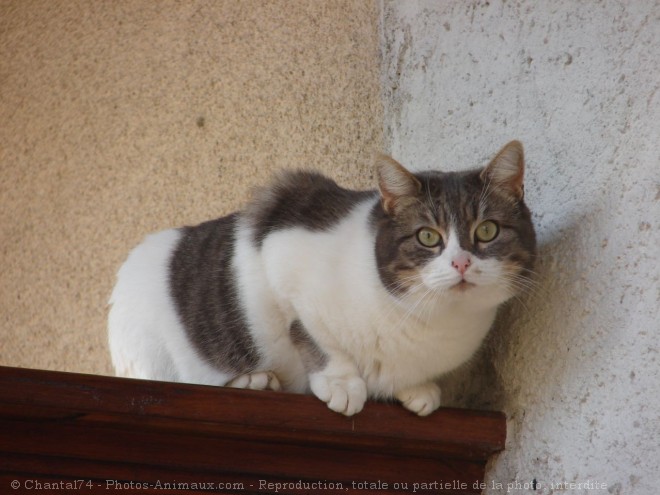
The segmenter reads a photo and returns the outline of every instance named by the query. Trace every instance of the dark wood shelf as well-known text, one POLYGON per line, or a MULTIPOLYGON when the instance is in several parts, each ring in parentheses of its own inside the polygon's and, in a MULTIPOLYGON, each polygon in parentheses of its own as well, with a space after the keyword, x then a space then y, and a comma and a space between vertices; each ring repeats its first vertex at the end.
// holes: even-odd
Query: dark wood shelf
POLYGON ((38 487, 57 487, 60 493, 105 493, 118 482, 132 493, 162 493, 166 483, 176 483, 168 493, 367 493, 404 493, 408 492, 466 494, 480 493, 478 482, 482 481, 487 458, 505 447, 506 421, 502 413, 442 408, 427 418, 419 418, 396 404, 368 403, 363 411, 350 419, 329 411, 323 403, 310 396, 233 389, 38 370, 0 367, 0 493, 32 492, 38 487), (14 480, 21 484, 18 490, 9 490, 14 480), (208 490, 211 485, 225 489, 208 490))

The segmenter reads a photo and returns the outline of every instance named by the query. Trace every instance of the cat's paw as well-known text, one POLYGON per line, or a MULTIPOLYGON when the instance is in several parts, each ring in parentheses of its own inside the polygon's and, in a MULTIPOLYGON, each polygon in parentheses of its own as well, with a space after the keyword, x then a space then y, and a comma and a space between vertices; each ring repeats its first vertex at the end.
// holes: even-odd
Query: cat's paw
POLYGON ((333 376, 329 376, 318 373, 310 376, 310 387, 315 396, 327 404, 330 409, 336 412, 349 416, 356 414, 362 410, 367 398, 367 390, 365 381, 361 377, 354 375, 350 375, 339 377, 333 376))
POLYGON ((438 408, 441 403, 441 391, 438 385, 434 383, 427 383, 421 385, 405 389, 395 394, 395 396, 402 404, 405 408, 421 416, 427 416, 438 408))
POLYGON ((281 385, 276 375, 271 371, 260 371, 241 375, 233 379, 227 383, 227 387, 248 389, 255 390, 267 390, 278 391, 282 389, 281 385))

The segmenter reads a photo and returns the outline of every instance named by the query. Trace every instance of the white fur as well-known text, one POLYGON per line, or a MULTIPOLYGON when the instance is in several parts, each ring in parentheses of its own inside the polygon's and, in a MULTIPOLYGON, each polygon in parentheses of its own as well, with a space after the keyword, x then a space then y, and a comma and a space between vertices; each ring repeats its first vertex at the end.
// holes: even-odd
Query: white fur
POLYGON ((288 335, 290 326, 295 317, 284 305, 270 285, 266 275, 265 260, 254 244, 252 233, 245 222, 240 222, 238 230, 235 255, 233 263, 239 283, 239 297, 243 305, 252 336, 262 358, 261 366, 264 370, 275 370, 284 389, 296 392, 305 392, 307 388, 307 379, 302 360, 288 335))
MULTIPOLYGON (((446 251, 426 267, 415 289, 403 299, 396 298, 384 288, 379 277, 374 254, 374 236, 369 226, 369 213, 377 199, 369 199, 360 204, 344 219, 327 232, 314 232, 301 227, 279 230, 266 236, 260 251, 253 245, 252 234, 246 222, 240 222, 235 249, 234 265, 239 281, 239 293, 252 335, 262 357, 261 371, 273 371, 285 390, 301 392, 310 389, 332 409, 349 415, 360 411, 367 397, 396 397, 417 414, 428 414, 440 404, 440 392, 433 380, 463 363, 477 350, 493 321, 497 305, 508 297, 488 283, 497 280, 497 263, 475 260, 466 272, 465 280, 485 284, 460 291, 449 288, 462 278, 451 266, 451 257, 460 251, 454 232, 449 230, 446 251), (328 366, 307 376, 301 359, 289 336, 289 326, 297 318, 328 357, 328 366)), ((178 318, 169 292, 168 271, 169 259, 180 237, 179 230, 169 230, 149 237, 133 251, 119 272, 117 284, 112 295, 109 322, 110 348, 117 373, 124 376, 223 385, 231 380, 233 384, 256 383, 260 380, 239 380, 207 365, 193 349, 178 318)))
POLYGON ((132 251, 118 273, 118 280, 110 299, 111 308, 109 314, 109 342, 112 359, 117 375, 127 377, 218 385, 223 385, 233 377, 214 369, 200 358, 187 338, 174 306, 169 290, 169 261, 181 235, 178 230, 172 229, 147 236, 143 242, 132 251))

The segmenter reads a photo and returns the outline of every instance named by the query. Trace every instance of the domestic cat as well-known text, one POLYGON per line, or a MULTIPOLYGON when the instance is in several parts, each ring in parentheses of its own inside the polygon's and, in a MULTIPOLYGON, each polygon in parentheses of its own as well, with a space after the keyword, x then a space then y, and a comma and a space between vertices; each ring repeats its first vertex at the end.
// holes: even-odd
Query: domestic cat
POLYGON ((537 248, 529 210, 523 201, 523 146, 517 140, 506 145, 485 168, 462 172, 410 172, 389 156, 376 157, 377 191, 348 191, 320 174, 304 171, 282 173, 270 186, 259 190, 244 210, 192 227, 177 228, 150 235, 132 251, 120 270, 110 301, 109 344, 116 373, 121 376, 257 389, 311 392, 333 410, 348 416, 360 412, 367 398, 399 400, 408 410, 427 416, 440 406, 441 391, 434 380, 465 362, 474 354, 489 331, 499 305, 520 292, 527 284, 537 248))

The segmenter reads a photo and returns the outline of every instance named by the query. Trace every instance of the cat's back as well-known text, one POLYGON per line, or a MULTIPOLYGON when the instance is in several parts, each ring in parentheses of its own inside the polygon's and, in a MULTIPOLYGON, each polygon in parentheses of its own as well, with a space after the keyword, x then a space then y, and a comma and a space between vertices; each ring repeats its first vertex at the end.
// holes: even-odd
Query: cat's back
POLYGON ((374 197, 376 191, 361 191, 346 189, 340 186, 333 180, 315 171, 299 170, 281 172, 269 186, 256 191, 245 213, 251 225, 255 243, 259 248, 270 233, 283 229, 299 227, 312 231, 321 231, 329 229, 349 215, 356 206, 368 198, 374 197))

